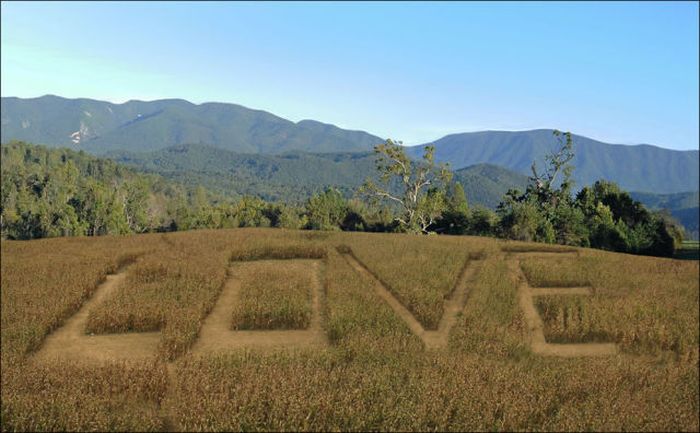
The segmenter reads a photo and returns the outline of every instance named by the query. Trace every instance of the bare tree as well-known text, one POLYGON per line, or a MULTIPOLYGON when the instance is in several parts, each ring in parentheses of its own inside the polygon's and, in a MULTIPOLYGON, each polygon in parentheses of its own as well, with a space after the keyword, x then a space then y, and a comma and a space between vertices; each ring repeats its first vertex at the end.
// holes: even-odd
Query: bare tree
POLYGON ((555 192, 557 178, 560 173, 564 176, 559 189, 562 193, 568 194, 572 184, 571 178, 573 167, 570 163, 574 157, 572 136, 570 132, 561 133, 560 131, 554 129, 553 134, 556 138, 559 144, 559 149, 555 152, 550 153, 545 156, 546 167, 542 172, 538 172, 536 162, 531 165, 532 175, 529 179, 531 184, 538 194, 544 194, 547 199, 551 199, 555 192))
POLYGON ((399 206, 401 215, 396 218, 403 229, 410 232, 429 233, 429 228, 441 214, 446 205, 445 194, 445 188, 452 175, 446 164, 436 165, 434 161, 434 146, 426 146, 422 161, 415 163, 407 156, 401 142, 395 142, 389 139, 384 143, 375 146, 374 150, 377 155, 376 167, 379 172, 381 186, 374 183, 371 179, 367 179, 360 189, 360 193, 376 199, 392 202, 399 206), (390 188, 392 181, 398 185, 396 194, 390 188))

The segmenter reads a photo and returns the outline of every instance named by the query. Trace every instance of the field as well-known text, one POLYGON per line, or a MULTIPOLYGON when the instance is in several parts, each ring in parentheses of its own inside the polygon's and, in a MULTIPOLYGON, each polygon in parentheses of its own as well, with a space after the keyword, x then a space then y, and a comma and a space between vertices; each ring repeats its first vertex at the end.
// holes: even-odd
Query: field
POLYGON ((2 390, 2 431, 108 430, 185 431, 253 430, 566 430, 699 431, 699 272, 698 261, 654 258, 495 240, 490 238, 295 231, 276 229, 236 229, 115 237, 50 239, 24 242, 2 241, 2 390))
POLYGON ((303 329, 309 326, 312 313, 311 302, 312 275, 308 272, 310 264, 301 260, 288 260, 284 261, 260 261, 238 266, 233 271, 243 283, 232 314, 232 329, 303 329))

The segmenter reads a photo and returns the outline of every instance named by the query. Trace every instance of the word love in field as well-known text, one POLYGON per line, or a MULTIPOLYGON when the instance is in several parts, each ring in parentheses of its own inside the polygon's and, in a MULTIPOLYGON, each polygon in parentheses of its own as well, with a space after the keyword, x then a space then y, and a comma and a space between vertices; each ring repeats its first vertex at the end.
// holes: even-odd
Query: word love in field
MULTIPOLYGON (((324 259, 263 257, 252 260, 235 261, 230 264, 229 275, 214 307, 203 321, 198 338, 190 349, 193 354, 219 353, 244 348, 267 349, 284 348, 327 347, 328 341, 321 323, 324 292, 321 275, 324 259)), ((115 274, 109 275, 77 313, 60 328, 48 336, 40 350, 33 356, 37 362, 58 358, 81 360, 97 360, 142 359, 157 356, 161 332, 148 332, 94 335, 85 334, 88 314, 117 292, 126 279, 129 266, 115 274)), ((347 247, 338 247, 338 252, 357 273, 369 282, 379 296, 408 326, 421 340, 427 350, 438 350, 447 348, 449 334, 465 307, 470 285, 481 266, 482 258, 478 255, 470 255, 464 264, 454 287, 444 302, 443 314, 436 329, 426 329, 394 294, 392 289, 347 247)), ((572 252, 542 252, 514 251, 505 253, 503 259, 508 261, 509 272, 519 279, 518 298, 528 326, 532 353, 544 356, 572 357, 613 355, 618 352, 617 345, 609 343, 554 344, 546 342, 542 321, 534 305, 533 298, 544 295, 589 295, 593 290, 589 287, 531 287, 522 272, 519 259, 532 255, 562 256, 572 252)))

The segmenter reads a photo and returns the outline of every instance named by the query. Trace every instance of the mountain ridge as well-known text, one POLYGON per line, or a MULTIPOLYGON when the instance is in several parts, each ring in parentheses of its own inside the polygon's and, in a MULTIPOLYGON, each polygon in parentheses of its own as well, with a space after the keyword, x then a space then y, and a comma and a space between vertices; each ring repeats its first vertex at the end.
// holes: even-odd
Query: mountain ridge
MULTIPOLYGON (((2 142, 15 139, 52 146, 68 146, 101 155, 114 151, 149 152, 181 144, 203 144, 238 153, 280 154, 291 151, 315 153, 344 152, 369 152, 384 139, 364 131, 344 129, 309 118, 294 122, 262 110, 251 109, 237 104, 217 102, 194 103, 176 98, 151 101, 132 100, 119 104, 85 98, 69 99, 52 94, 36 98, 2 97, 2 142)), ((635 145, 611 144, 574 134, 574 180, 578 186, 588 185, 600 179, 615 181, 625 190, 667 194, 698 189, 698 150, 677 151, 645 143, 635 145)), ((453 170, 481 163, 494 164, 525 175, 530 174, 530 166, 535 159, 541 168, 544 155, 556 148, 556 142, 547 128, 525 131, 484 131, 449 134, 433 142, 436 161, 450 163, 453 170)), ((421 159, 424 145, 406 146, 407 153, 414 159, 421 159)))
MULTIPOLYGON (((623 189, 656 193, 672 193, 697 190, 700 180, 698 150, 677 151, 647 144, 631 145, 605 143, 583 136, 572 134, 575 156, 572 162, 574 166, 573 178, 578 186, 589 185, 602 178, 618 183, 623 189)), ((527 131, 498 131, 451 134, 431 143, 435 148, 435 159, 439 162, 448 162, 454 170, 477 163, 491 163, 529 176, 532 162, 537 161, 538 167, 543 168, 545 155, 557 149, 559 145, 551 130, 538 129, 527 131)), ((407 151, 414 159, 421 156, 424 145, 407 147, 407 151)))
POLYGON ((26 99, 14 97, 2 97, 2 143, 14 139, 43 144, 53 147, 79 145, 81 149, 100 155, 112 150, 145 151, 161 149, 173 145, 188 143, 201 143, 239 152, 260 153, 278 153, 290 150, 331 152, 336 151, 368 151, 385 140, 362 131, 345 130, 333 125, 307 119, 295 123, 263 110, 251 109, 237 104, 214 102, 195 104, 182 99, 167 99, 151 101, 132 100, 118 104, 85 98, 68 99, 53 95, 45 95, 37 98, 26 99))

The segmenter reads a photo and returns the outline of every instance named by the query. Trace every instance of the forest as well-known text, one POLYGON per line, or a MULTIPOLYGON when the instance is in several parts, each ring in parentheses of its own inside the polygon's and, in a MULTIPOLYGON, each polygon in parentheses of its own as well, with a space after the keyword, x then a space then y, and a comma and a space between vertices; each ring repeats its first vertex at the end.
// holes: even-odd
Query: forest
POLYGON ((495 212, 482 206, 470 206, 462 184, 453 181, 448 167, 435 165, 427 152, 422 161, 410 161, 402 147, 390 140, 374 149, 378 162, 376 179, 368 179, 370 187, 376 180, 385 181, 385 194, 372 194, 363 184, 350 198, 338 189, 329 187, 299 204, 272 202, 250 195, 232 199, 198 186, 184 185, 154 174, 143 173, 109 160, 95 157, 81 151, 57 149, 16 141, 1 145, 2 165, 0 208, 0 229, 4 239, 29 239, 63 236, 90 236, 187 230, 205 228, 272 227, 292 229, 427 233, 434 234, 491 236, 509 239, 589 247, 646 255, 671 256, 683 240, 683 230, 668 214, 650 211, 615 184, 602 180, 573 193, 570 178, 573 147, 570 134, 563 134, 561 151, 549 156, 547 166, 539 173, 533 164, 533 173, 524 192, 512 189, 502 199, 495 212), (396 204, 421 183, 413 195, 413 208, 396 204), (391 164, 398 158, 407 170, 399 174, 391 164), (410 224, 403 218, 408 211, 417 217, 410 224), (380 200, 390 193, 396 200, 380 200), (433 176, 434 182, 424 183, 433 176))

